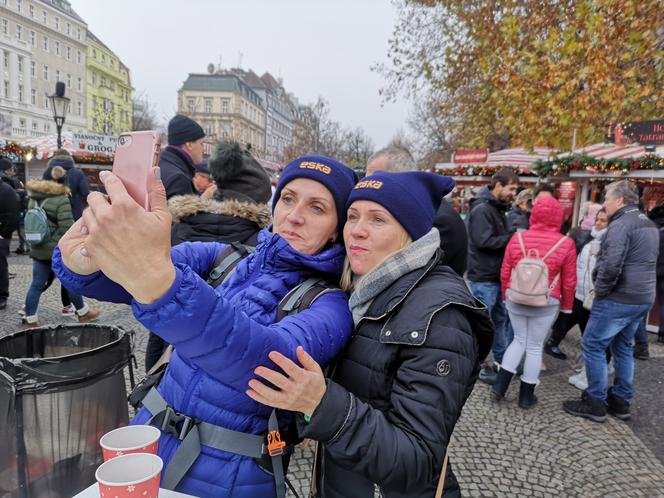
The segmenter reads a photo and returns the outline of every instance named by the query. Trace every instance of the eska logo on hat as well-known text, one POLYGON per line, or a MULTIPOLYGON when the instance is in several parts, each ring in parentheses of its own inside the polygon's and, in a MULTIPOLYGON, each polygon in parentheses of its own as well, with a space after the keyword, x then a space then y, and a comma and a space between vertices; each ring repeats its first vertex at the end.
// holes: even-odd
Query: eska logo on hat
POLYGON ((375 189, 379 189, 382 187, 383 183, 382 181, 370 180, 366 180, 358 183, 355 187, 355 189, 362 189, 366 188, 375 189))
POLYGON ((305 161, 305 162, 300 163, 299 167, 302 169, 309 169, 316 170, 328 175, 332 172, 330 166, 329 166, 316 162, 305 161))

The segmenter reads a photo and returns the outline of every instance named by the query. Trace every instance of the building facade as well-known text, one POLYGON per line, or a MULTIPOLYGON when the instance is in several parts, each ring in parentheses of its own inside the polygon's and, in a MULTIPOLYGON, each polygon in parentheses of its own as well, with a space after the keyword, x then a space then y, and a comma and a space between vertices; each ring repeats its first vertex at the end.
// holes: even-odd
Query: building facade
POLYGON ((252 153, 261 158, 265 157, 265 131, 266 113, 263 99, 238 76, 229 72, 219 71, 206 74, 190 74, 178 93, 178 113, 189 116, 202 126, 210 140, 232 139, 244 146, 251 145, 252 153))
POLYGON ((95 133, 114 136, 132 130, 132 90, 129 70, 111 50, 98 38, 88 30, 87 35, 88 44, 87 51, 87 74, 86 78, 87 94, 87 125, 89 130, 95 133))
POLYGON ((0 67, 2 71, 2 81, 0 85, 0 137, 18 140, 52 134, 56 131, 49 96, 54 93, 56 81, 65 82, 66 94, 71 100, 63 131, 85 132, 87 128, 86 111, 86 24, 73 10, 67 0, 0 0, 0 67))

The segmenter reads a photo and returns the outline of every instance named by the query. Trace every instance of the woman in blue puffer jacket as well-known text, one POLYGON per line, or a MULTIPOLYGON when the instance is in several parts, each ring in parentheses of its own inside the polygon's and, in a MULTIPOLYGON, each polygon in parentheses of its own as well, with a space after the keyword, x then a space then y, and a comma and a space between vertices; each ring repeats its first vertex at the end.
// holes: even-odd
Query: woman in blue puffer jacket
MULTIPOLYGON (((177 412, 201 421, 239 432, 261 436, 267 433, 270 409, 250 399, 244 392, 256 366, 271 363, 267 355, 274 349, 294 360, 297 346, 304 346, 320 364, 327 364, 342 350, 353 328, 346 295, 340 291, 327 292, 315 300, 309 308, 275 323, 279 301, 293 288, 311 276, 323 276, 338 282, 345 257, 340 235, 345 219, 344 204, 355 182, 355 174, 343 164, 320 155, 297 158, 284 169, 273 200, 273 225, 260 233, 256 251, 240 262, 231 277, 215 290, 205 280, 226 244, 193 242, 169 248, 170 218, 158 168, 149 182, 151 211, 144 211, 128 195, 118 178, 107 172, 102 179, 111 201, 94 192, 88 199, 89 208, 60 241, 53 258, 53 269, 65 286, 84 295, 103 300, 131 304, 135 317, 146 327, 176 347, 171 362, 158 390, 163 400, 177 412)), ((201 452, 175 489, 196 496, 275 497, 275 479, 250 458, 200 444, 201 452)), ((158 449, 166 469, 181 442, 173 435, 163 432, 158 449)), ((143 407, 131 423, 147 423, 153 416, 143 407)), ((290 421, 290 414, 281 414, 279 426, 283 429, 290 421)))

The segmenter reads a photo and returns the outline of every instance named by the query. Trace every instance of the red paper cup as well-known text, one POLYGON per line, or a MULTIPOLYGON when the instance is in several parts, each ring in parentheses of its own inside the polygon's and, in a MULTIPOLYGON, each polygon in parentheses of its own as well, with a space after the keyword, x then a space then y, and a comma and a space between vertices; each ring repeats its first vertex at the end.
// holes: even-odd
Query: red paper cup
POLYGON ((103 458, 105 462, 119 456, 135 453, 146 453, 157 454, 158 441, 161 434, 160 430, 154 427, 146 425, 131 425, 116 429, 105 434, 100 440, 100 444, 102 448, 103 458))
POLYGON ((160 475, 164 462, 157 455, 145 453, 135 453, 117 457, 105 462, 97 469, 95 476, 98 483, 101 498, 158 498, 159 493, 160 475))

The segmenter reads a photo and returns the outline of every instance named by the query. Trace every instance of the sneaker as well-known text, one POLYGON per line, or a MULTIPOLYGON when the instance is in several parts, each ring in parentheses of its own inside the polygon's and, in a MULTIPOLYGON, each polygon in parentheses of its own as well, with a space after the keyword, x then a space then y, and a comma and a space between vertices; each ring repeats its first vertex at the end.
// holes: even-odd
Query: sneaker
POLYGON ((569 377, 568 382, 579 390, 584 391, 588 388, 588 383, 586 373, 584 368, 577 374, 569 377))
POLYGON ((553 345, 550 341, 545 344, 544 351, 545 353, 555 358, 562 360, 566 360, 567 356, 557 345, 553 345))
POLYGON ((63 317, 70 317, 75 315, 76 314, 76 310, 75 305, 71 304, 68 306, 64 306, 61 313, 63 317))
POLYGON ((608 413, 617 418, 621 420, 626 421, 631 418, 630 409, 630 404, 622 399, 614 395, 613 395, 610 390, 608 395, 607 400, 608 407, 607 408, 608 413))
POLYGON ((479 376, 479 380, 487 384, 492 385, 496 383, 497 377, 497 373, 495 367, 491 366, 486 366, 480 370, 479 376))
POLYGON ((21 328, 24 330, 32 329, 40 326, 38 321, 29 322, 24 318, 22 318, 21 321, 21 328))
POLYGON ((26 316, 25 315, 25 310, 26 308, 24 303, 19 309, 18 311, 18 315, 22 317, 26 316))
POLYGON ((564 411, 572 415, 589 419, 595 422, 602 423, 606 421, 607 417, 607 409, 605 404, 599 400, 594 400, 588 397, 584 397, 581 399, 563 401, 563 407, 564 411))
POLYGON ((90 309, 88 312, 83 315, 77 315, 78 321, 82 323, 85 323, 93 321, 98 318, 98 316, 102 313, 98 310, 94 310, 90 309))
POLYGON ((633 354, 634 358, 641 360, 645 360, 644 361, 649 359, 649 350, 646 348, 642 349, 634 349, 634 353, 633 354))

